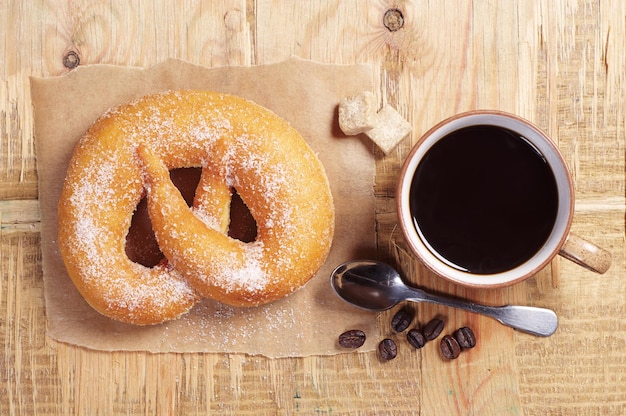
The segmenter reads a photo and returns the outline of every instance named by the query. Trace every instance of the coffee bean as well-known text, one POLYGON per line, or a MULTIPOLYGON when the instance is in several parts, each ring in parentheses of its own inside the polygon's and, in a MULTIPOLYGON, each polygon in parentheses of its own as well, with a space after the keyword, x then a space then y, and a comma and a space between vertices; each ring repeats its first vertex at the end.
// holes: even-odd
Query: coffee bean
POLYGON ((414 348, 419 349, 423 347, 426 343, 427 341, 422 332, 417 329, 412 329, 408 331, 407 336, 407 340, 414 348))
POLYGON ((397 332, 403 332, 411 323, 413 319, 413 313, 408 310, 403 308, 398 311, 393 317, 391 323, 392 329, 397 332))
POLYGON ((459 355, 461 351, 461 347, 455 338, 449 335, 445 335, 442 339, 440 343, 440 347, 443 357, 447 359, 456 359, 459 355))
POLYGON ((379 344, 378 348, 380 356, 383 360, 390 360, 395 358, 397 354, 397 348, 396 343, 391 339, 387 338, 382 340, 379 344))
POLYGON ((439 319, 435 318, 428 322, 422 331, 425 338, 430 341, 435 339, 439 336, 442 331, 444 327, 444 322, 439 319))
POLYGON ((349 348, 353 349, 361 347, 365 343, 366 335, 363 331, 359 330, 350 330, 343 333, 339 336, 339 345, 344 348, 349 348))
POLYGON ((476 344, 476 339, 474 334, 472 330, 468 327, 463 327, 456 330, 453 335, 456 340, 462 349, 469 349, 473 348, 476 344))

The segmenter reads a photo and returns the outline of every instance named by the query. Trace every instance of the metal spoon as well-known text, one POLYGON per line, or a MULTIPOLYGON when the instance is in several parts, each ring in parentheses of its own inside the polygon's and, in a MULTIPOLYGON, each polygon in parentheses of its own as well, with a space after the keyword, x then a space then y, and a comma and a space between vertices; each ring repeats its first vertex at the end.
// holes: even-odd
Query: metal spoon
POLYGON ((385 263, 369 261, 351 261, 338 266, 331 274, 331 286, 342 299, 361 308, 373 311, 383 311, 391 308, 402 301, 427 302, 449 306, 492 317, 503 324, 524 332, 539 336, 550 336, 556 331, 558 324, 558 318, 552 310, 534 307, 509 305, 497 307, 482 305, 463 300, 432 294, 420 289, 407 286, 395 269, 385 263))

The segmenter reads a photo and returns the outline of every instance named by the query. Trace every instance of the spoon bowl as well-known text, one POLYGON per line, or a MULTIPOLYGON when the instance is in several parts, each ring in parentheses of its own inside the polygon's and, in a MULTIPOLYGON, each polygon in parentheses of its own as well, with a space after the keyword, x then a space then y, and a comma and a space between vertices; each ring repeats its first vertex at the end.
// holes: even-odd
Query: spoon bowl
POLYGON ((499 306, 487 306, 461 299, 437 295, 406 285, 397 271, 390 266, 382 262, 367 260, 347 262, 337 267, 331 274, 330 282, 337 295, 347 302, 366 310, 379 312, 389 309, 403 301, 422 302, 429 302, 461 309, 491 317, 503 324, 527 333, 539 336, 548 336, 553 334, 558 326, 558 318, 552 310, 541 308, 511 305, 499 306))
POLYGON ((347 262, 337 267, 331 275, 331 285, 337 294, 346 301, 358 307, 372 311, 382 311, 387 310, 404 300, 406 287, 400 276, 395 270, 383 263, 371 261, 360 261, 358 262, 347 262))

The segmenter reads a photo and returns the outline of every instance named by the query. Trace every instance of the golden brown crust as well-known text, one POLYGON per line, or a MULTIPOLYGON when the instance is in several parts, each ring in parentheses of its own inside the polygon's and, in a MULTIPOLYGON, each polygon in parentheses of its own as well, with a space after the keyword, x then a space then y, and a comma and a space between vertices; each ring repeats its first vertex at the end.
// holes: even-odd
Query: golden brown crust
POLYGON ((86 300, 101 313, 115 319, 136 324, 153 324, 176 318, 190 309, 203 296, 233 305, 252 306, 274 301, 301 287, 317 272, 327 257, 333 237, 334 209, 326 175, 320 161, 297 132, 279 117, 264 108, 238 97, 202 91, 177 91, 149 96, 110 111, 95 123, 77 145, 70 164, 59 204, 59 246, 70 277, 86 300), (168 262, 153 268, 147 268, 129 260, 123 249, 133 211, 146 191, 148 206, 156 237, 168 262), (257 222, 257 239, 245 244, 225 235, 231 187, 237 190, 257 222), (203 171, 193 207, 189 209, 169 178, 168 169, 201 165, 203 171))

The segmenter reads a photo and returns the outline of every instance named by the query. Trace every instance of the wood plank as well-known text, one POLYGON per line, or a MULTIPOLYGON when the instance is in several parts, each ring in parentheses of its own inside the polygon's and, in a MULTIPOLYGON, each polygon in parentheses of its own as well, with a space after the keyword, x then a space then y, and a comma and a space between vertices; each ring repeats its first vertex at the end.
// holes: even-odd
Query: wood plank
MULTIPOLYGON (((626 4, 618 0, 542 0, 535 2, 446 1, 380 2, 341 1, 223 0, 215 2, 151 0, 131 4, 118 0, 24 2, 9 0, 0 7, 0 107, 0 224, 0 414, 152 414, 156 413, 215 414, 468 414, 585 415, 626 413, 626 324, 624 223, 625 209, 626 4), (77 51, 82 65, 104 63, 146 67, 174 56, 200 65, 255 64, 278 62, 292 55, 338 64, 371 63, 375 71, 379 104, 391 103, 413 124, 414 133, 387 158, 378 152, 376 185, 380 257, 394 261, 414 283, 492 303, 511 301, 556 308, 562 324, 554 337, 538 339, 504 329, 491 321, 430 306, 416 307, 421 323, 438 313, 448 317, 448 330, 468 322, 476 328, 481 345, 453 363, 443 362, 432 343, 420 352, 412 351, 393 333, 401 347, 398 359, 383 363, 374 353, 272 360, 236 354, 168 354, 104 353, 52 342, 46 338, 38 227, 37 178, 28 77, 64 75, 63 58, 68 51, 77 51), (605 276, 595 276, 566 261, 556 261, 551 268, 517 288, 487 294, 453 288, 428 275, 412 259, 397 232, 393 191, 396 174, 413 141, 434 123, 457 112, 476 107, 492 107, 515 112, 534 121, 557 140, 574 174, 577 202, 573 230, 610 249, 615 263, 605 276), (381 17, 390 6, 402 10, 406 27, 392 34, 383 26, 381 17)), ((391 312, 380 316, 380 326, 387 328, 391 312)))
POLYGON ((0 201, 0 234, 4 236, 9 233, 26 232, 39 232, 41 228, 40 225, 40 219, 39 204, 37 200, 10 200, 0 201))

